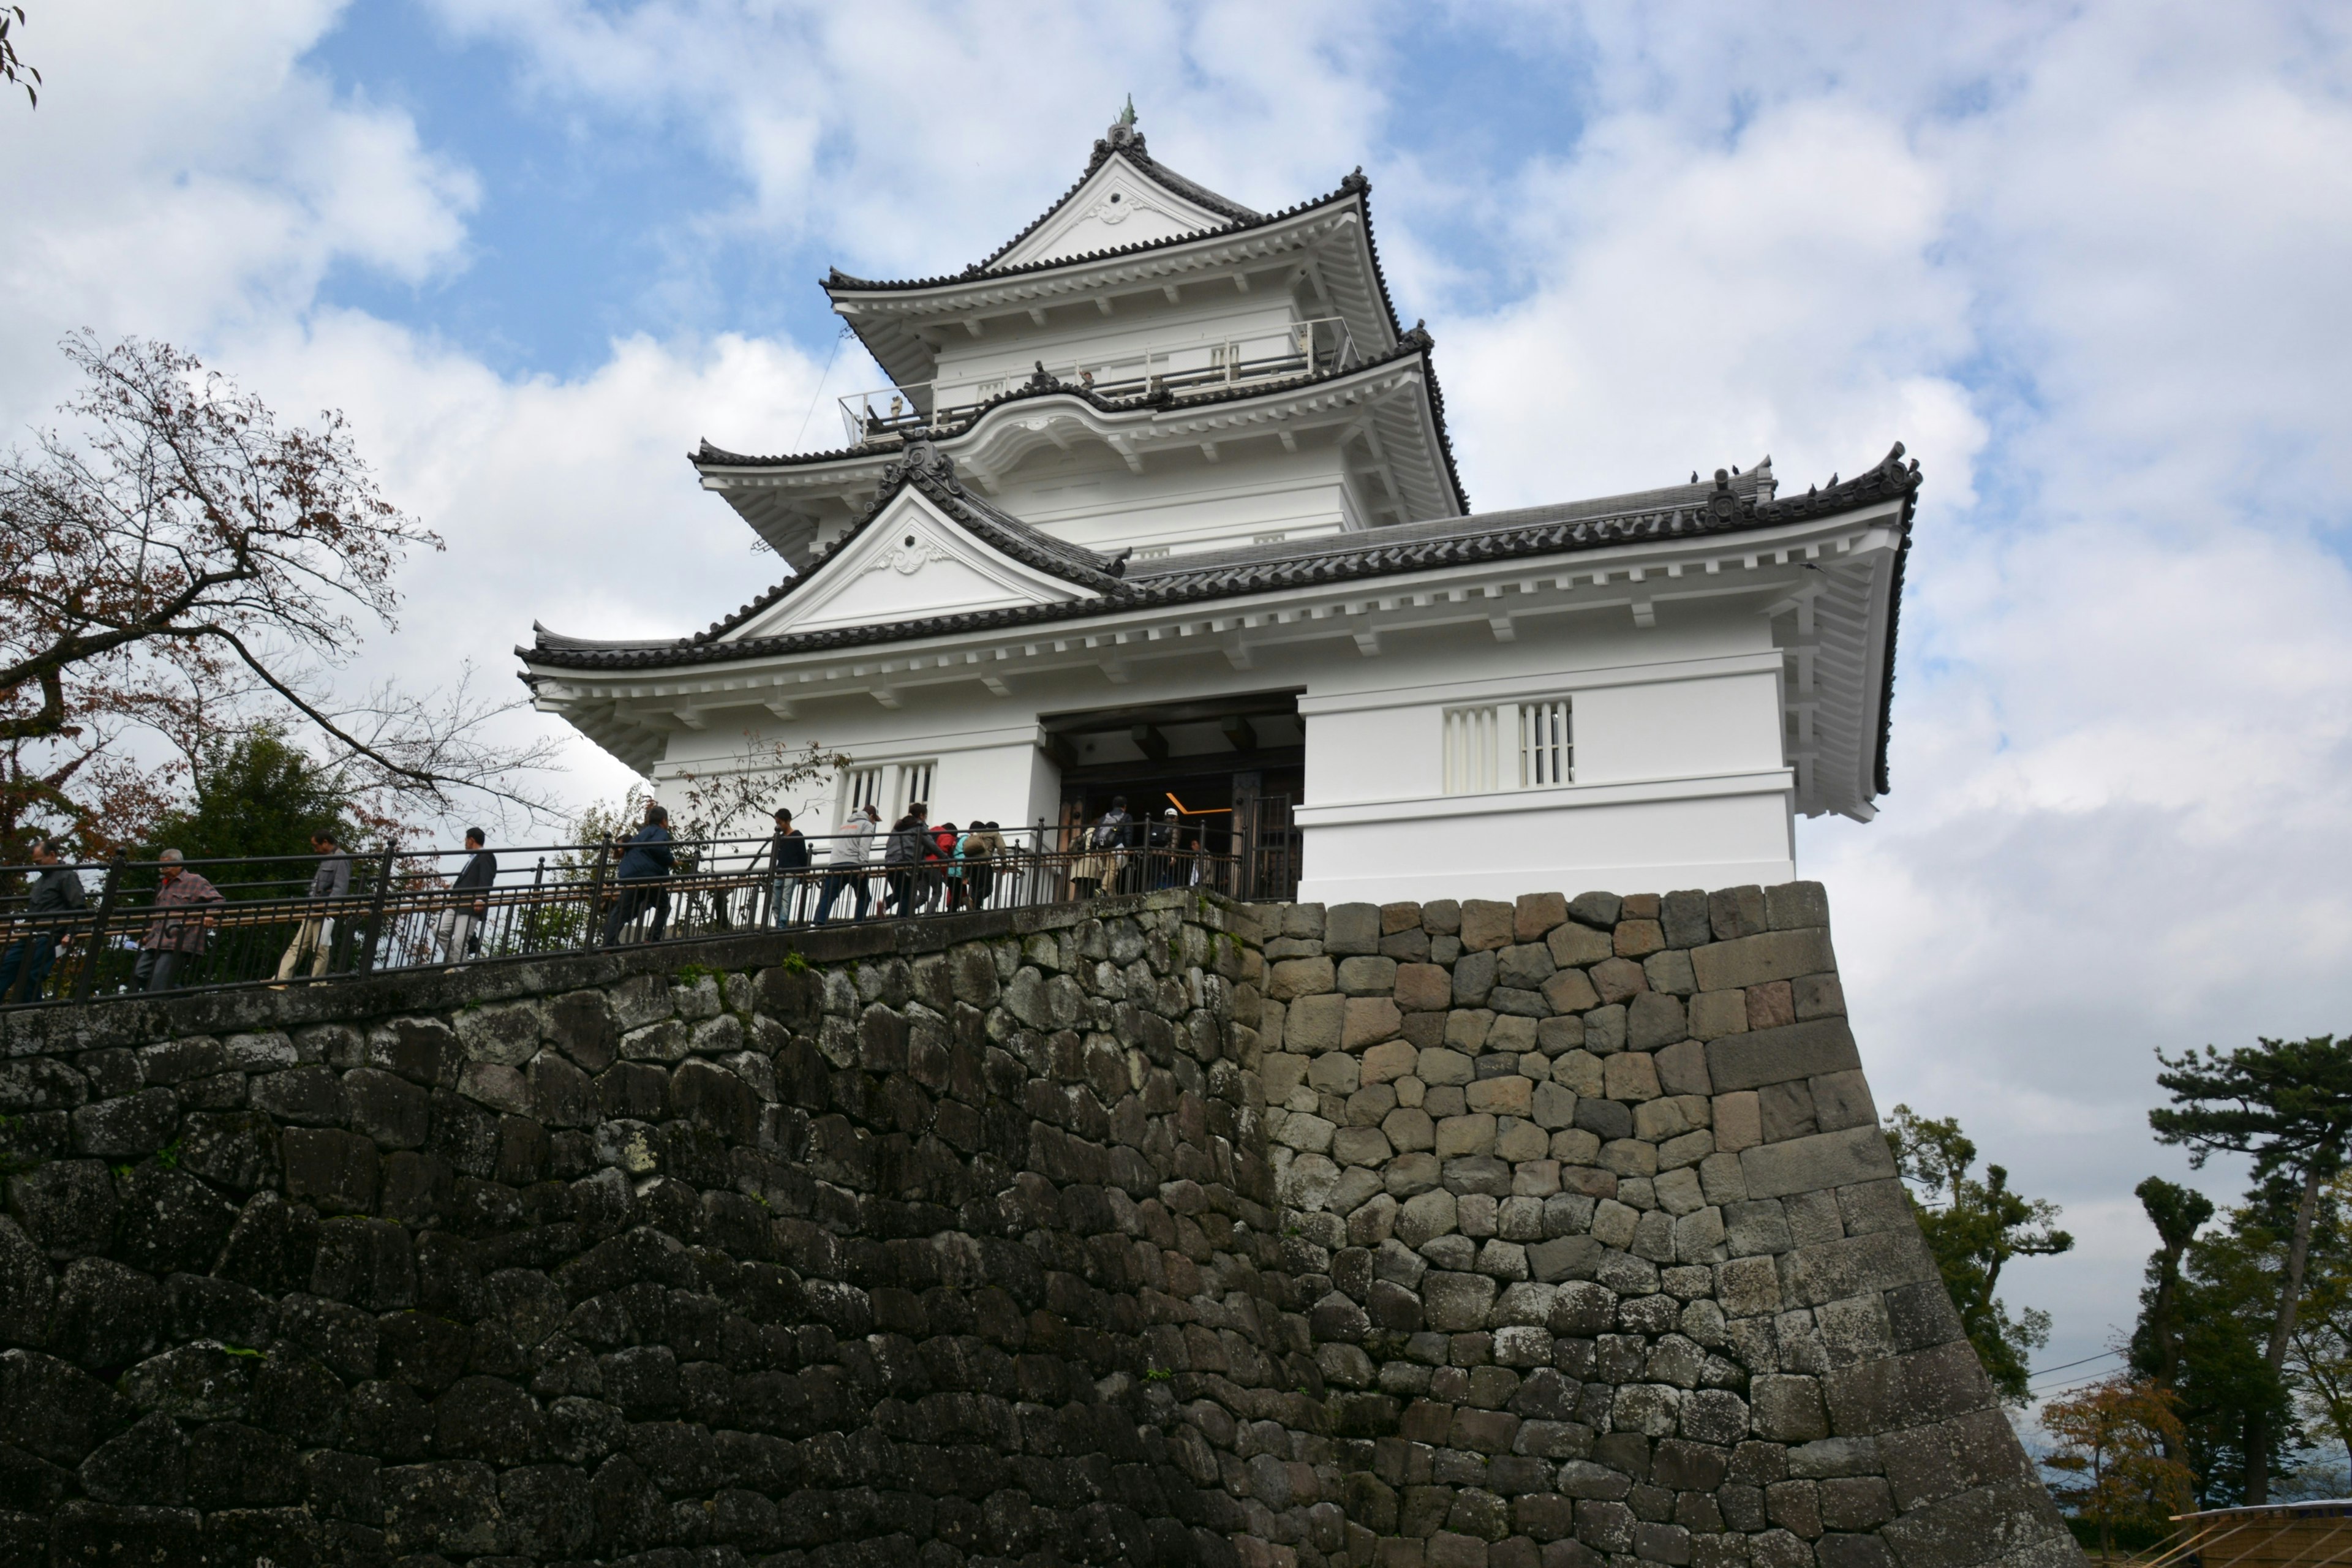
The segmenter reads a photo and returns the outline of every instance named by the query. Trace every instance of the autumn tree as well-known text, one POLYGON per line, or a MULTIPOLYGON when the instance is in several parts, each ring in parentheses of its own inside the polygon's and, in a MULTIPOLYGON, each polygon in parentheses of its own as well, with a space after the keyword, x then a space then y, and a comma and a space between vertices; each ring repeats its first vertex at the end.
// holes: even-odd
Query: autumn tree
POLYGON ((16 859, 32 834, 70 831, 99 851, 136 842, 172 798, 208 742, 268 725, 309 752, 385 816, 446 815, 464 806, 541 811, 533 776, 552 763, 552 741, 510 746, 494 738, 498 718, 519 705, 482 700, 466 679, 437 693, 382 685, 362 694, 338 693, 328 680, 372 627, 392 628, 399 602, 393 578, 410 551, 441 549, 439 539, 383 498, 341 415, 325 412, 312 426, 283 426, 267 405, 169 344, 129 339, 107 348, 86 331, 61 344, 83 382, 61 410, 65 424, 0 457, 0 855, 16 859))
POLYGON ((1979 1152, 1954 1119, 1928 1120, 1898 1104, 1889 1119, 1886 1137, 1911 1198, 1916 1217, 1970 1341, 1991 1380, 2006 1400, 2021 1404, 2028 1396, 2028 1352, 2048 1342, 2048 1314, 2030 1308, 2013 1317, 1997 1294, 2002 1268, 2012 1258, 2048 1256, 2070 1250, 2073 1237, 2053 1226, 2060 1209, 2047 1200, 2029 1199, 2010 1189, 2005 1167, 1989 1163, 1981 1180, 1970 1174, 1979 1152))
MULTIPOLYGON (((2158 1053, 2158 1084, 2172 1095, 2173 1105, 2150 1110, 2150 1121, 2160 1142, 2189 1147, 2192 1165, 2200 1167, 2216 1152, 2251 1156, 2257 1187, 2281 1187, 2294 1194, 2283 1264, 2268 1326, 2264 1360, 2273 1379, 2282 1377, 2296 1326, 2322 1187, 2345 1168, 2347 1144, 2352 1144, 2352 1041, 2324 1035, 2297 1041, 2267 1038, 2225 1054, 2208 1045, 2202 1057, 2190 1050, 2173 1059, 2158 1053)), ((2277 1437, 2271 1420, 2257 1411, 2249 1421, 2245 1442, 2245 1501, 2266 1502, 2277 1437)))
POLYGON ((2051 1488, 2057 1500, 2096 1528, 2103 1560, 2111 1554, 2119 1532, 2142 1537, 2161 1531, 2171 1517, 2190 1508, 2193 1478, 2186 1466, 2171 1456, 2180 1447, 2180 1426, 2170 1390, 2147 1378, 2123 1375, 2105 1379, 2042 1405, 2041 1419, 2054 1446, 2042 1463, 2070 1479, 2051 1488))

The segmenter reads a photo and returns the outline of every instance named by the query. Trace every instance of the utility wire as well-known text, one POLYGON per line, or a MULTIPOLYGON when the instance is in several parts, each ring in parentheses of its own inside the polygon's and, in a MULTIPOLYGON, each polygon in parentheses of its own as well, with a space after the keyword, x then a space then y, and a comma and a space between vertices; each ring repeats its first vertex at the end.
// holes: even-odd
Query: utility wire
POLYGON ((822 395, 843 342, 853 335, 853 328, 848 324, 844 322, 837 334, 824 371, 813 393, 812 399, 793 445, 794 450, 798 450, 822 395))
POLYGON ((2031 1379, 2037 1380, 2051 1373, 2085 1365, 2124 1354, 2122 1351, 2111 1350, 2092 1357, 2038 1370, 2029 1374, 2031 1379))

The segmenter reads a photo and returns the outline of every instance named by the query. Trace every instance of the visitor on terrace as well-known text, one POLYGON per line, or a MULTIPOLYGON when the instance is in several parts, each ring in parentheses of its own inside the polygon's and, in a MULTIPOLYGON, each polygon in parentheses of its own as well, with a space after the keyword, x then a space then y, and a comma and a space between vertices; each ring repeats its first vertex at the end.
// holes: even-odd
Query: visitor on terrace
POLYGON ((35 845, 31 857, 41 870, 27 899, 26 932, 0 956, 0 1002, 37 1001, 56 955, 71 943, 74 934, 67 923, 71 915, 86 909, 86 891, 78 873, 64 863, 65 845, 62 839, 46 838, 35 845))
POLYGON ((667 881, 673 868, 673 851, 666 808, 650 801, 646 806, 643 826, 629 838, 615 872, 621 889, 604 931, 604 946, 616 944, 623 928, 630 925, 649 909, 653 917, 644 939, 659 942, 664 933, 670 907, 667 881))
POLYGON ((136 988, 151 993, 173 990, 192 961, 205 953, 219 923, 217 911, 227 900, 205 877, 184 868, 183 853, 177 848, 164 848, 158 857, 161 881, 151 903, 156 913, 142 938, 133 973, 136 988))

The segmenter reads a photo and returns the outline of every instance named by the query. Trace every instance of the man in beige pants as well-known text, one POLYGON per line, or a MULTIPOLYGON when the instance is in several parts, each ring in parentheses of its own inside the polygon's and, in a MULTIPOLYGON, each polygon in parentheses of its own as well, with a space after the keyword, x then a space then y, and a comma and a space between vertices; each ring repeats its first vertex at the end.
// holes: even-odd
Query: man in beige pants
MULTIPOLYGON (((303 919, 294 940, 283 955, 277 977, 281 984, 295 975, 306 955, 311 959, 311 975, 321 976, 327 972, 333 934, 333 919, 322 914, 303 919)), ((307 896, 315 902, 333 902, 348 896, 352 868, 351 858, 341 851, 331 833, 324 830, 312 834, 311 846, 321 857, 307 896)))

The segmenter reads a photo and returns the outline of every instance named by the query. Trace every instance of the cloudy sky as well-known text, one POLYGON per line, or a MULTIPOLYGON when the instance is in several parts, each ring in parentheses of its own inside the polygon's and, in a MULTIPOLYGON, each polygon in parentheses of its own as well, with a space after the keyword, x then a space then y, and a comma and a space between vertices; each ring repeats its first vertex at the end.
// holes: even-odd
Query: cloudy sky
MULTIPOLYGON (((1489 509, 1634 488, 1766 454, 1796 484, 1858 469, 1903 438, 1927 470, 1895 700, 1893 791, 1877 823, 1807 825, 1802 868, 1831 884, 1853 1011, 1881 1102, 1958 1117, 2025 1189, 2063 1202, 2079 1249, 2006 1274, 2010 1300, 2057 1315, 2047 1365, 2098 1352, 2128 1323, 2148 1235, 2127 1189, 2185 1163, 2146 1136, 2153 1050, 2352 1028, 2351 582, 2344 550, 2352 477, 2352 27, 2344 10, 2257 4, 1769 7, 1366 4, 852 5, 729 0, 27 0, 21 49, 47 77, 39 109, 0 105, 0 427, 21 432, 68 390, 53 344, 69 328, 169 337, 294 413, 343 407, 394 495, 449 541, 408 572, 405 622, 358 661, 429 683, 468 657, 502 682, 531 620, 604 636, 688 630, 764 587, 775 566, 682 461, 697 437, 754 451, 831 437, 829 397, 882 379, 836 332, 813 279, 830 263, 872 277, 954 270, 1044 209, 1130 91, 1157 156, 1262 209, 1320 194, 1363 164, 1400 308, 1429 321, 1473 501, 1489 509)), ((618 766, 576 744, 565 788, 582 801, 618 791, 618 766)))

